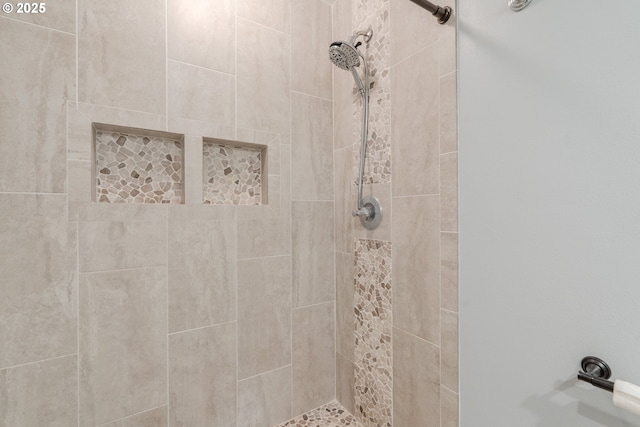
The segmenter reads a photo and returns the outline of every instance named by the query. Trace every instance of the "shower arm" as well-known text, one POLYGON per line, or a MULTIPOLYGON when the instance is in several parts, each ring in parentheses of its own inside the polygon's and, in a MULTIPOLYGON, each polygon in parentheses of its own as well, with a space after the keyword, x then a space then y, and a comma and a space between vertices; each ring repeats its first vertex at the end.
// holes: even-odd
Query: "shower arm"
POLYGON ((410 0, 414 3, 430 12, 438 19, 438 23, 445 24, 449 19, 452 13, 452 9, 448 6, 442 6, 436 5, 426 0, 410 0))

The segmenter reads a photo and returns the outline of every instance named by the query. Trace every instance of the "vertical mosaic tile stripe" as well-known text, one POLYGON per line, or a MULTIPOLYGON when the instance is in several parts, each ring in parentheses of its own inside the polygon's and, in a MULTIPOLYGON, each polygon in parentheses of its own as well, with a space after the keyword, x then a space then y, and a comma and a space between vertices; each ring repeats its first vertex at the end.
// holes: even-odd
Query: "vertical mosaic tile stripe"
POLYGON ((392 404, 393 398, 392 375, 392 344, 391 340, 392 328, 391 261, 391 242, 355 239, 355 295, 354 308, 356 320, 355 329, 355 398, 356 418, 366 427, 392 427, 392 404))
POLYGON ((123 203, 183 203, 183 157, 182 142, 175 138, 143 135, 97 129, 95 134, 96 188, 96 200, 100 202, 123 203))
POLYGON ((292 419, 284 423, 278 425, 275 427, 341 427, 345 426, 358 427, 362 427, 360 423, 344 408, 338 402, 334 401, 329 403, 292 419))
POLYGON ((203 204, 250 205, 262 205, 262 150, 253 148, 222 145, 206 142, 203 146, 204 178, 203 187, 203 204))
MULTIPOLYGON (((369 127, 364 180, 364 184, 383 183, 391 182, 391 83, 389 70, 390 66, 390 25, 389 18, 390 0, 354 0, 353 5, 354 14, 353 21, 353 28, 357 30, 365 30, 371 25, 373 29, 373 37, 370 42, 363 45, 360 49, 364 49, 369 66, 371 87, 370 91, 369 116, 369 127)), ((361 133, 360 133, 363 110, 362 100, 358 92, 354 92, 354 129, 359 130, 355 133, 354 150, 354 177, 359 176, 361 133)))

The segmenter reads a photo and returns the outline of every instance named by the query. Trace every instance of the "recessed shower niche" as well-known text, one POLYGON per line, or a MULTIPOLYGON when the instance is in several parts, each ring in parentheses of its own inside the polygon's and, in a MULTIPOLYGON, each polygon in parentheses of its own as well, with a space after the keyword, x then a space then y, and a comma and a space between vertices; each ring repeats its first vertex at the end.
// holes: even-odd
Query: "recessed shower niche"
POLYGON ((181 204, 184 200, 184 135, 157 131, 123 127, 97 123, 93 123, 95 180, 96 184, 95 202, 118 203, 181 204))
POLYGON ((203 204, 243 205, 258 205, 267 204, 267 175, 266 170, 267 146, 263 145, 211 138, 203 138, 203 204))

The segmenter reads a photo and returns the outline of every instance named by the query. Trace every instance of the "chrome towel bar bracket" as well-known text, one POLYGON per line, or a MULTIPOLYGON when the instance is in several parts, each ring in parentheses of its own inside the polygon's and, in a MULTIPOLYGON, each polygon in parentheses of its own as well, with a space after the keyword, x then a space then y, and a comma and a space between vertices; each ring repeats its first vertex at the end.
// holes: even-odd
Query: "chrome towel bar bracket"
POLYGON ((445 24, 449 19, 451 17, 452 11, 451 7, 447 6, 442 6, 436 5, 426 0, 410 0, 414 3, 425 9, 430 12, 438 19, 438 23, 445 24))
POLYGON ((509 0, 508 4, 510 8, 514 11, 520 11, 529 6, 532 1, 533 0, 509 0))
POLYGON ((594 386, 613 393, 614 387, 614 382, 608 380, 611 376, 611 370, 607 363, 601 359, 593 356, 588 356, 582 359, 581 364, 582 371, 579 371, 576 379, 590 383, 594 386))

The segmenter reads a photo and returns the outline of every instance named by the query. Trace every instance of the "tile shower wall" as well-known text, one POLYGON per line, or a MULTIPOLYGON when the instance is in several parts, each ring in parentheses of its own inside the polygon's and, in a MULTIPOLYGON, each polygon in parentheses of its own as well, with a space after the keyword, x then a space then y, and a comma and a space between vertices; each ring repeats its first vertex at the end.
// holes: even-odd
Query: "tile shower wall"
MULTIPOLYGON (((452 427, 458 425, 458 313, 456 75, 455 15, 447 25, 438 25, 431 15, 408 0, 336 0, 333 6, 333 39, 344 40, 354 30, 373 26, 373 40, 365 46, 374 80, 371 96, 370 130, 364 194, 377 196, 382 202, 385 218, 380 228, 374 231, 366 231, 349 215, 355 203, 361 112, 361 103, 350 74, 334 69, 334 151, 336 200, 336 356, 337 398, 364 426, 431 426, 452 427), (386 301, 385 297, 370 292, 380 292, 390 286, 389 309, 363 309, 363 303, 386 301), (378 344, 385 341, 385 328, 389 329, 389 350, 378 344), (371 339, 363 332, 383 334, 383 338, 371 339), (390 267, 390 279, 377 277, 390 267), (384 248, 385 256, 371 248, 384 248), (390 368, 380 366, 387 360, 390 368)), ((455 6, 453 1, 444 0, 441 4, 455 6)))
POLYGON ((1 15, 0 20, 0 56, 0 100, 0 216, 0 274, 3 294, 0 310, 0 426, 273 426, 335 399, 335 360, 334 223, 332 81, 325 50, 331 40, 331 6, 321 0, 144 0, 136 1, 60 0, 38 16, 1 15), (184 173, 183 204, 91 203, 96 194, 91 143, 93 122, 184 134, 184 173), (202 162, 203 138, 229 139, 267 146, 268 204, 239 206, 203 205, 205 167, 202 162))

